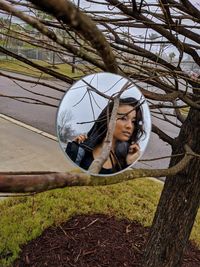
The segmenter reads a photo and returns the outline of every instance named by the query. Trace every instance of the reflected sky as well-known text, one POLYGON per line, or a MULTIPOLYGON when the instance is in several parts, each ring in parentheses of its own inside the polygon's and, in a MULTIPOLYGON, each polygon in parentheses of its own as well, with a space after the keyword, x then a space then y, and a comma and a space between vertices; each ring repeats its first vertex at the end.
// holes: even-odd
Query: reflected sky
MULTIPOLYGON (((108 98, 114 95, 119 92, 122 87, 129 81, 121 76, 109 73, 100 73, 96 74, 89 75, 78 81, 70 88, 61 101, 58 111, 57 118, 57 125, 61 124, 61 117, 64 111, 71 115, 71 118, 69 123, 76 134, 86 133, 90 130, 94 123, 93 121, 97 119, 103 108, 108 104, 109 100, 104 97, 100 95, 89 87, 90 85, 101 93, 105 94, 108 98)), ((151 129, 151 123, 150 112, 148 106, 145 100, 142 106, 144 119, 144 123, 146 135, 141 139, 139 144, 143 152, 148 141, 151 129)), ((144 97, 136 86, 132 82, 127 90, 122 93, 121 98, 129 97, 133 97, 140 101, 144 101, 144 97)))

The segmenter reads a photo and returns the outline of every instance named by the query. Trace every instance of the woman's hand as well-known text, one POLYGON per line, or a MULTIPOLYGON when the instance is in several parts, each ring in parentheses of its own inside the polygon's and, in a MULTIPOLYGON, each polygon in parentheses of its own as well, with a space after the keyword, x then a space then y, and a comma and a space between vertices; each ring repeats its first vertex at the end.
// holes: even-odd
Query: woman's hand
POLYGON ((73 141, 79 144, 84 142, 87 138, 87 135, 82 134, 80 135, 79 135, 72 140, 73 141))
POLYGON ((129 165, 133 163, 137 160, 140 155, 140 148, 138 144, 137 143, 133 143, 135 144, 130 145, 128 153, 126 159, 127 165, 129 165))

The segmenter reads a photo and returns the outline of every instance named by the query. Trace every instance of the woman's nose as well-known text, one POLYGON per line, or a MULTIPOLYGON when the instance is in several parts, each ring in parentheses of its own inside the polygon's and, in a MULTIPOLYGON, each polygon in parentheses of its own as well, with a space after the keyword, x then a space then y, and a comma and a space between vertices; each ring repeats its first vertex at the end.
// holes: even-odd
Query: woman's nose
POLYGON ((132 129, 133 128, 133 124, 131 120, 129 120, 128 122, 127 120, 126 126, 128 129, 132 129))

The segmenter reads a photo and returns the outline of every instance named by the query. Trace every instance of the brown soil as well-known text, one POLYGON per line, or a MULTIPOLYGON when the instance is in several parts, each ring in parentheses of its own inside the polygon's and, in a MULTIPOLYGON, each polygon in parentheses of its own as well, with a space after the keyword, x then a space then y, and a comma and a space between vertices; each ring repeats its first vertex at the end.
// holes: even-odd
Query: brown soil
MULTIPOLYGON (((57 227, 51 227, 45 230, 41 236, 30 242, 22 248, 22 252, 19 259, 14 263, 14 267, 65 267, 137 267, 141 266, 142 255, 146 240, 148 235, 149 229, 136 222, 131 222, 125 219, 119 220, 114 217, 99 214, 89 216, 83 215, 77 216, 57 227)), ((200 266, 200 251, 195 245, 190 242, 185 252, 182 267, 196 267, 200 266)))

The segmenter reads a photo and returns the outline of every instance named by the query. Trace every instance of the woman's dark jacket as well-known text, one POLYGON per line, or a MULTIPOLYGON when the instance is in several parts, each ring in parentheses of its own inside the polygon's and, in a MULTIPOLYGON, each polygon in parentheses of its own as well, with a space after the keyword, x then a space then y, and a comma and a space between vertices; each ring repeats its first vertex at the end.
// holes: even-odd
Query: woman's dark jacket
MULTIPOLYGON (((94 159, 93 156, 92 151, 87 150, 77 143, 73 141, 74 142, 68 142, 67 146, 65 151, 71 160, 77 165, 86 170, 88 170, 89 167, 94 159)), ((110 174, 114 173, 119 170, 116 170, 112 168, 108 169, 102 168, 99 174, 110 174)))

